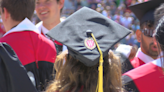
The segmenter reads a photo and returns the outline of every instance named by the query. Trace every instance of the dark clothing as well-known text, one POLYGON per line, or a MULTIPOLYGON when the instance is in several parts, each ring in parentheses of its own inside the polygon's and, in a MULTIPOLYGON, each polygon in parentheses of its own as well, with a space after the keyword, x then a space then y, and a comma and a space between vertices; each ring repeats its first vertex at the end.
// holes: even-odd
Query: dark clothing
POLYGON ((123 74, 128 71, 134 69, 133 66, 132 66, 130 61, 129 60, 124 54, 114 51, 114 54, 119 57, 122 65, 122 74, 123 74))
POLYGON ((15 52, 14 51, 8 44, 4 43, 0 43, 0 77, 1 75, 0 80, 0 92, 37 92, 31 81, 28 76, 26 71, 24 67, 19 60, 15 52))
POLYGON ((37 89, 40 90, 44 90, 48 82, 53 79, 52 76, 53 68, 56 57, 56 49, 53 47, 55 47, 52 41, 49 40, 40 34, 35 33, 37 32, 31 31, 22 31, 20 32, 13 32, 6 35, 4 37, 0 39, 0 42, 5 42, 11 46, 14 50, 18 56, 22 64, 23 65, 24 65, 27 71, 28 72, 32 72, 35 78, 36 86, 37 89))

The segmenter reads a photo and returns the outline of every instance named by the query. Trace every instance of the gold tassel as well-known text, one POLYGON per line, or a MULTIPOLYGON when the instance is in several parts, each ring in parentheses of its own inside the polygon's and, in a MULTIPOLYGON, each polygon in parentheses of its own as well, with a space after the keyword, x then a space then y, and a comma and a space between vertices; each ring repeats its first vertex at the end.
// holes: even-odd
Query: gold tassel
POLYGON ((99 65, 98 71, 99 71, 98 77, 98 81, 97 85, 96 92, 103 92, 103 54, 94 36, 92 32, 91 35, 94 40, 94 42, 95 42, 97 47, 100 54, 99 65))

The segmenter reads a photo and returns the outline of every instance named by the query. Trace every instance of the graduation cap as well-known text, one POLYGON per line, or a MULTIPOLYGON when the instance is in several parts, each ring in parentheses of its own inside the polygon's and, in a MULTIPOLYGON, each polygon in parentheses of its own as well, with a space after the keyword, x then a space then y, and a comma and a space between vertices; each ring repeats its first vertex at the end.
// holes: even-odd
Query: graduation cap
POLYGON ((164 0, 152 0, 148 1, 141 3, 129 6, 130 10, 134 13, 139 20, 140 22, 140 24, 142 24, 147 21, 150 20, 148 21, 153 21, 154 23, 154 13, 155 9, 159 7, 160 5, 160 4, 164 3, 164 0))
MULTIPOLYGON (((86 7, 83 7, 70 16, 64 21, 59 24, 47 33, 48 36, 67 46, 69 54, 80 61, 80 62, 89 67, 92 66, 96 65, 99 61, 99 58, 101 63, 98 65, 103 65, 102 63, 103 57, 107 56, 108 54, 109 49, 113 46, 119 41, 125 37, 130 33, 130 32, 131 31, 108 18, 97 12, 96 11, 86 7)), ((101 75, 100 72, 100 71, 99 72, 99 78, 103 76, 103 72, 101 71, 101 75)), ((102 70, 102 67, 100 68, 99 66, 99 70, 100 70, 102 70)), ((101 88, 98 88, 99 92, 101 88)), ((100 82, 100 80, 99 79, 99 84, 101 84, 100 82)), ((102 83, 104 81, 102 80, 101 80, 102 83)), ((102 84, 101 87, 103 88, 102 84)))

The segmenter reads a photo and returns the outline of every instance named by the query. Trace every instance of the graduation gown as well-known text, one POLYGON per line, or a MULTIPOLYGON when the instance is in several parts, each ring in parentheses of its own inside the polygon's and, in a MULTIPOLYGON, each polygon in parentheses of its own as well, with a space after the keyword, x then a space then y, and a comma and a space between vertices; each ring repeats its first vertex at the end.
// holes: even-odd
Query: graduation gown
POLYGON ((41 35, 42 34, 37 33, 38 29, 27 19, 25 19, 18 25, 6 33, 4 37, 0 39, 0 42, 5 42, 7 43, 13 48, 21 62, 25 67, 27 71, 27 72, 31 72, 34 76, 36 88, 39 90, 44 90, 49 81, 53 79, 52 73, 53 71, 53 67, 56 57, 56 50, 54 45, 53 42, 41 35))
POLYGON ((17 56, 13 50, 8 44, 4 43, 0 43, 0 77, 1 75, 0 80, 0 92, 37 92, 37 90, 36 90, 28 76, 26 71, 24 67, 20 62, 17 56))
POLYGON ((154 61, 141 66, 130 71, 126 73, 122 76, 123 81, 123 85, 125 85, 125 89, 128 91, 137 92, 164 92, 164 72, 162 71, 161 64, 161 60, 160 58, 154 61))
POLYGON ((127 57, 123 54, 119 52, 115 51, 113 51, 115 55, 119 57, 122 65, 121 69, 122 67, 122 74, 123 74, 128 71, 134 69, 131 63, 127 57))
POLYGON ((135 68, 136 68, 144 64, 145 64, 140 58, 136 57, 135 56, 133 60, 131 60, 132 67, 133 66, 135 68))
POLYGON ((127 58, 126 57, 124 54, 116 52, 118 53, 115 55, 119 56, 122 64, 122 74, 128 71, 138 67, 142 65, 150 62, 154 60, 155 59, 153 59, 149 56, 143 53, 140 48, 139 48, 136 54, 136 55, 131 61, 127 58))
MULTIPOLYGON (((57 54, 59 54, 63 49, 62 50, 63 46, 63 45, 55 40, 51 39, 53 41, 56 48, 57 54)), ((45 36, 42 32, 41 34, 44 36, 45 36)))
POLYGON ((139 48, 137 52, 135 57, 133 57, 135 58, 131 60, 131 65, 132 63, 133 68, 136 68, 142 65, 150 62, 154 60, 154 59, 149 56, 145 54, 141 51, 141 48, 139 48))

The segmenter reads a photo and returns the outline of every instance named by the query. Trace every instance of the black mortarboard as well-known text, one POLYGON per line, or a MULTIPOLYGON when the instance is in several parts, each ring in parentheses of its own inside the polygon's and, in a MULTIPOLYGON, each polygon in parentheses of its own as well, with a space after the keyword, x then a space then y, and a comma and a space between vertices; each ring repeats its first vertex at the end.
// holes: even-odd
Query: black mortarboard
POLYGON ((13 50, 8 44, 4 43, 0 43, 0 77, 1 75, 0 80, 0 92, 37 92, 37 90, 36 90, 28 76, 26 71, 24 67, 19 60, 16 54, 13 50))
POLYGON ((112 20, 93 10, 86 7, 84 7, 76 12, 70 16, 63 22, 62 22, 59 24, 57 26, 47 33, 47 35, 61 43, 67 46, 69 54, 72 56, 77 59, 85 65, 88 66, 93 66, 97 64, 99 61, 98 78, 98 82, 96 90, 96 92, 103 92, 103 57, 104 57, 109 54, 108 53, 109 49, 115 44, 130 33, 130 30, 129 30, 113 21, 112 20))
POLYGON ((153 21, 154 23, 154 12, 156 8, 160 6, 161 3, 164 3, 164 0, 152 0, 148 1, 141 3, 129 6, 129 7, 131 10, 136 16, 139 20, 140 22, 140 24, 142 24, 147 21, 150 20, 148 21, 153 21))
POLYGON ((91 31, 95 37, 100 48, 103 54, 103 58, 104 57, 108 54, 109 49, 115 44, 130 33, 130 32, 131 31, 108 18, 97 12, 89 8, 85 7, 82 8, 70 16, 64 21, 59 24, 47 33, 47 35, 61 43, 67 46, 69 53, 70 54, 75 58, 79 60, 84 64, 87 66, 91 66, 96 65, 99 61, 100 54, 94 43, 89 34, 90 32, 91 31))

